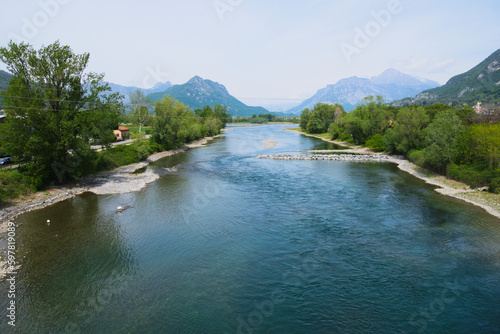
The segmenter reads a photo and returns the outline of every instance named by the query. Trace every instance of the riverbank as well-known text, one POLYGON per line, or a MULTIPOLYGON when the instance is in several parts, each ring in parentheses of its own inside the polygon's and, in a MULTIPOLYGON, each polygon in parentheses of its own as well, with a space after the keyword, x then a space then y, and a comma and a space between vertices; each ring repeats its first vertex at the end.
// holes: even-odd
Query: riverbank
POLYGON ((424 169, 399 156, 394 156, 383 153, 375 152, 367 148, 349 143, 335 140, 331 140, 323 137, 309 134, 303 132, 298 129, 287 129, 290 131, 294 131, 303 135, 320 139, 324 141, 338 145, 348 147, 347 151, 336 151, 339 152, 347 152, 351 153, 375 156, 383 156, 388 157, 382 161, 396 163, 399 169, 412 175, 436 187, 435 191, 443 195, 453 197, 474 205, 480 207, 493 216, 500 219, 500 195, 487 192, 482 189, 473 189, 463 183, 446 178, 446 177, 424 169))
POLYGON ((10 221, 20 214, 34 210, 40 209, 83 193, 90 192, 100 195, 107 194, 120 194, 139 191, 147 185, 160 177, 151 171, 147 171, 143 173, 134 173, 137 171, 146 167, 151 163, 166 157, 176 154, 181 153, 193 148, 202 147, 215 138, 225 135, 221 134, 213 137, 207 137, 187 144, 177 149, 162 152, 153 154, 143 161, 135 164, 119 167, 109 171, 104 171, 94 175, 90 175, 85 177, 80 180, 60 186, 51 187, 43 191, 14 200, 11 206, 4 208, 0 210, 0 234, 5 233, 7 226, 7 222, 10 221))
POLYGON ((87 176, 78 181, 63 186, 51 187, 43 191, 15 200, 11 206, 0 210, 0 281, 7 273, 7 262, 4 261, 6 254, 6 235, 8 223, 14 219, 19 215, 30 211, 42 209, 46 207, 73 197, 87 192, 91 192, 99 195, 110 194, 121 194, 139 191, 144 188, 148 184, 158 179, 160 177, 151 171, 146 171, 143 173, 134 173, 137 171, 146 167, 151 163, 166 157, 187 151, 188 150, 194 148, 202 147, 212 140, 219 137, 224 136, 224 133, 213 137, 207 137, 187 144, 177 149, 157 153, 150 156, 144 161, 135 164, 119 167, 110 171, 104 171, 94 175, 87 176))

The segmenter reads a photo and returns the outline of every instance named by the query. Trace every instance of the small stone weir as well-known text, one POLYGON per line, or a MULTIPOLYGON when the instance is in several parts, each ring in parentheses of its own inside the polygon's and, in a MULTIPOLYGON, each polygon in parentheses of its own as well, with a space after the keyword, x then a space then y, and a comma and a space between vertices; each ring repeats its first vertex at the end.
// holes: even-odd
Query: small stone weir
POLYGON ((261 155, 256 157, 259 159, 286 160, 319 160, 336 161, 359 162, 391 162, 389 156, 385 155, 378 154, 370 155, 364 155, 362 154, 358 155, 346 154, 332 155, 314 154, 310 155, 302 154, 274 154, 272 155, 261 155))

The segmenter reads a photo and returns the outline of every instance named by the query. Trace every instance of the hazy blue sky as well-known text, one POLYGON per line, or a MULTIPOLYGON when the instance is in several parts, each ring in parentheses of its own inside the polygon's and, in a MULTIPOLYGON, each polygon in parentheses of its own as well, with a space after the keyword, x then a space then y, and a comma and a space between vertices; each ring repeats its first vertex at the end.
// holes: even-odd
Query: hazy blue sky
MULTIPOLYGON (((395 68, 406 73, 435 80, 443 84, 450 78, 471 68, 500 47, 500 0, 461 1, 457 0, 206 0, 56 0, 22 1, 0 0, 0 45, 5 46, 11 38, 26 40, 37 48, 51 43, 58 39, 78 53, 90 52, 91 58, 89 69, 96 72, 104 72, 108 81, 124 85, 152 86, 156 80, 184 83, 195 75, 225 84, 231 94, 251 104, 263 102, 255 99, 281 99, 303 99, 309 97, 319 89, 340 79, 351 76, 368 77, 377 75, 388 68, 395 68)), ((0 70, 6 66, 0 63, 0 70)))

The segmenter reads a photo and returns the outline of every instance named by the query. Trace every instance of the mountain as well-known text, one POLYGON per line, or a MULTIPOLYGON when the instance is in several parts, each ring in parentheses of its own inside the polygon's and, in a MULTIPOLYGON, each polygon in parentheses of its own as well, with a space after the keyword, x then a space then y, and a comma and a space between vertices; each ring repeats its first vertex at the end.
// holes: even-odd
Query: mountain
POLYGON ((166 90, 172 86, 171 82, 168 81, 164 83, 157 82, 152 88, 146 89, 130 86, 124 86, 108 82, 109 85, 112 90, 112 92, 118 92, 123 95, 125 96, 124 103, 128 103, 129 101, 129 97, 128 97, 130 93, 138 89, 140 89, 144 92, 146 96, 157 92, 161 92, 166 90))
POLYGON ((148 95, 152 101, 160 100, 164 95, 168 95, 187 105, 192 109, 197 109, 208 105, 212 107, 219 104, 227 107, 230 114, 234 116, 250 116, 254 114, 265 114, 269 111, 261 107, 256 107, 248 106, 234 97, 230 95, 226 88, 221 84, 195 76, 186 83, 181 85, 175 85, 162 92, 148 95))
MULTIPOLYGON (((9 73, 2 70, 0 70, 0 93, 7 88, 8 85, 13 76, 9 73)), ((3 105, 1 95, 0 98, 0 109, 2 109, 3 105)))
POLYGON ((394 106, 402 106, 410 104, 427 105, 437 103, 456 105, 462 105, 464 104, 473 105, 478 102, 489 103, 496 103, 500 102, 500 49, 499 49, 474 68, 462 74, 452 77, 444 86, 424 91, 415 97, 394 102, 394 106))
POLYGON ((362 104, 364 97, 381 95, 387 103, 396 100, 415 95, 427 89, 439 86, 437 82, 425 79, 421 79, 405 74, 394 69, 388 69, 378 76, 369 79, 354 77, 343 79, 334 84, 321 89, 312 97, 308 99, 298 106, 288 110, 288 113, 299 113, 306 108, 313 108, 316 103, 326 103, 333 104, 338 103, 342 105, 346 111, 352 111, 357 105, 362 104))
MULTIPOLYGON (((124 86, 108 82, 109 85, 113 92, 118 92, 125 96, 124 102, 127 103, 129 102, 128 96, 131 92, 137 89, 140 89, 144 91, 146 95, 167 90, 168 88, 172 87, 172 83, 168 82, 162 83, 156 83, 153 87, 148 89, 144 89, 137 87, 128 86, 124 86)), ((4 71, 0 70, 0 92, 6 89, 13 75, 4 71)), ((0 101, 0 106, 2 105, 0 101)))

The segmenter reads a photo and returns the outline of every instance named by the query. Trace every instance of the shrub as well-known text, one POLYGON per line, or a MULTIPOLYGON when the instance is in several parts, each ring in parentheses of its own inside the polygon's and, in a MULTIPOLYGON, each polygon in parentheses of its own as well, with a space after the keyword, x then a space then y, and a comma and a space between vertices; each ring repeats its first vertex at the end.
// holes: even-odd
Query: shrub
POLYGON ((0 203, 16 197, 20 195, 24 195, 29 194, 31 190, 29 186, 28 181, 18 170, 0 170, 0 203))
POLYGON ((498 173, 491 169, 482 165, 458 165, 452 164, 448 166, 447 173, 448 177, 458 181, 463 182, 474 188, 478 187, 487 186, 489 185, 498 173))
POLYGON ((490 184, 490 186, 489 191, 498 194, 500 194, 500 177, 497 177, 493 178, 490 184))
POLYGON ((375 151, 380 152, 384 151, 383 138, 384 137, 380 134, 375 134, 367 140, 365 144, 366 146, 367 147, 375 151))
POLYGON ((408 160, 420 167, 424 167, 426 162, 424 150, 411 150, 408 154, 408 160))
POLYGON ((352 144, 353 140, 353 139, 352 135, 348 134, 346 134, 342 133, 342 135, 341 133, 338 139, 341 141, 347 142, 351 142, 352 144))

